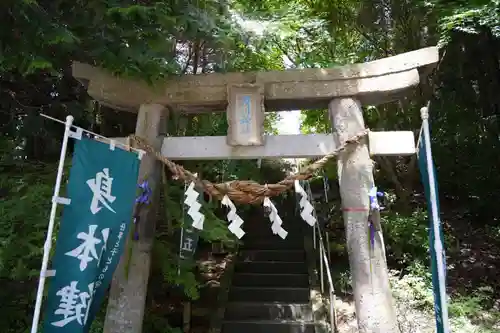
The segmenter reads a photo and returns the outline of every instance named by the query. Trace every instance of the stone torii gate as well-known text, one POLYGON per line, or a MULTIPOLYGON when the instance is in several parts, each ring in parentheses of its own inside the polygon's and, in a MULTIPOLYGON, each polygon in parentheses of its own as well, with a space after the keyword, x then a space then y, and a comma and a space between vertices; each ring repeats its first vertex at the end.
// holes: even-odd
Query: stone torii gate
MULTIPOLYGON (((430 73, 438 61, 438 48, 430 47, 366 63, 325 69, 298 69, 269 72, 186 75, 150 86, 143 82, 119 78, 101 69, 80 63, 73 63, 73 75, 87 86, 89 95, 104 105, 123 111, 138 112, 136 135, 145 138, 156 149, 171 160, 208 159, 309 158, 323 156, 331 152, 365 128, 361 105, 375 105, 399 99, 420 84, 421 79, 430 73), (264 111, 329 108, 334 135, 325 134, 263 136, 264 111), (227 112, 229 127, 228 137, 165 137, 166 114, 179 111, 188 113, 227 112)), ((375 258, 371 258, 373 275, 370 279, 370 257, 366 232, 368 212, 345 209, 344 216, 350 265, 353 276, 358 323, 369 323, 370 328, 389 333, 396 332, 394 313, 381 314, 387 309, 393 308, 381 238, 375 240, 375 258), (390 319, 383 322, 377 318, 390 319)), ((151 205, 141 213, 141 239, 134 243, 133 255, 129 265, 132 274, 125 276, 123 259, 113 278, 104 331, 108 333, 141 333, 155 226, 155 205, 151 205)), ((367 194, 373 185, 372 162, 369 155, 410 155, 416 153, 413 131, 396 132, 372 132, 353 150, 339 154, 338 171, 343 208, 369 207, 367 194)), ((161 165, 154 157, 146 156, 141 162, 140 177, 147 176, 157 199, 161 165)))

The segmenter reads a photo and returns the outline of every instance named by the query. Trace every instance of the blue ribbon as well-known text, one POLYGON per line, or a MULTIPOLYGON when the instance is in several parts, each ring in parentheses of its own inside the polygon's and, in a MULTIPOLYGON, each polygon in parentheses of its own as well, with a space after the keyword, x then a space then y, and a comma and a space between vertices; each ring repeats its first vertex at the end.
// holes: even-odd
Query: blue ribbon
MULTIPOLYGON (((374 187, 369 191, 370 205, 371 210, 375 210, 379 211, 381 208, 378 202, 378 197, 382 197, 384 196, 383 192, 379 192, 377 191, 377 187, 374 187)), ((370 217, 369 219, 370 239, 371 246, 372 250, 374 248, 375 228, 375 227, 370 217)))
MULTIPOLYGON (((152 193, 152 191, 149 185, 147 179, 140 184, 138 184, 138 188, 142 190, 138 197, 137 197, 135 201, 139 206, 142 205, 149 204, 152 193)), ((133 237, 134 241, 139 239, 138 227, 139 221, 139 215, 137 212, 133 219, 133 224, 134 222, 135 228, 133 237)))
POLYGON ((136 199, 136 203, 144 204, 148 204, 150 203, 150 199, 152 192, 151 188, 150 188, 147 180, 145 181, 144 181, 140 184, 138 186, 142 191, 142 192, 136 199))
POLYGON ((371 247, 373 250, 374 246, 375 231, 375 227, 373 223, 370 218, 369 222, 370 234, 370 239, 371 247))

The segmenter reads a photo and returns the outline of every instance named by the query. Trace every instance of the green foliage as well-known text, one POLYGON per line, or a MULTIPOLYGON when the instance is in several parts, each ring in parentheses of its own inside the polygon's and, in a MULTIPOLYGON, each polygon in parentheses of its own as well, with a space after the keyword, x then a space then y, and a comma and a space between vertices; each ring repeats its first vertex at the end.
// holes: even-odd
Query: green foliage
POLYGON ((421 210, 416 210, 411 216, 407 216, 397 213, 388 214, 388 215, 383 214, 381 218, 384 231, 386 246, 391 257, 399 263, 408 264, 416 260, 423 260, 428 257, 429 241, 428 227, 429 223, 427 213, 421 210))
POLYGON ((301 132, 305 134, 320 133, 328 133, 331 129, 331 124, 328 118, 328 112, 325 110, 308 110, 307 113, 301 113, 301 132))
POLYGON ((172 287, 180 287, 185 295, 190 299, 197 299, 199 296, 199 287, 194 270, 196 267, 196 263, 192 260, 182 260, 180 259, 177 251, 178 247, 176 242, 167 242, 164 240, 160 240, 154 243, 155 258, 162 259, 156 264, 160 266, 163 276, 165 282, 172 287), (171 250, 173 246, 175 250, 171 250))
MULTIPOLYGON (((235 237, 226 227, 227 222, 216 215, 213 211, 221 204, 216 200, 209 203, 201 199, 198 201, 203 205, 201 210, 205 216, 205 220, 204 225, 208 227, 201 231, 200 236, 203 240, 210 242, 219 241, 225 245, 231 247, 235 242, 235 237)), ((166 201, 165 205, 166 209, 167 219, 173 222, 173 227, 176 228, 184 227, 191 224, 190 218, 186 213, 187 207, 183 204, 184 198, 184 183, 171 181, 164 187, 168 194, 165 199, 166 201)))
POLYGON ((50 199, 52 194, 55 178, 50 166, 41 166, 37 167, 27 167, 22 169, 27 175, 21 173, 13 174, 3 169, 0 173, 0 192, 2 192, 0 200, 0 276, 3 286, 0 292, 0 297, 6 306, 3 309, 8 316, 3 316, 0 320, 0 328, 5 332, 23 332, 31 323, 31 317, 26 314, 31 313, 36 293, 36 283, 40 268, 43 249, 51 204, 50 199))
POLYGON ((153 81, 172 73, 178 73, 181 69, 175 58, 175 44, 177 39, 203 38, 208 41, 219 43, 226 38, 229 16, 223 5, 214 1, 177 2, 153 1, 139 4, 133 1, 110 1, 98 0, 90 2, 84 1, 64 1, 54 4, 48 1, 8 1, 0 6, 4 22, 15 21, 12 35, 8 29, 1 36, 0 68, 7 71, 18 71, 24 74, 34 73, 39 70, 51 70, 54 74, 60 71, 60 66, 69 60, 80 60, 95 63, 127 76, 137 76, 153 81), (29 43, 23 43, 27 40, 33 41, 29 43))
POLYGON ((418 261, 415 261, 408 267, 407 272, 404 276, 400 277, 398 271, 392 271, 393 278, 391 280, 391 287, 396 298, 407 303, 412 308, 424 310, 433 310, 434 300, 432 292, 431 275, 427 266, 418 261))
MULTIPOLYGON (((416 209, 408 216, 400 213, 394 212, 383 214, 381 218, 384 231, 386 246, 388 250, 388 256, 392 259, 401 264, 408 265, 414 262, 428 262, 429 254, 429 222, 427 213, 421 209, 416 209)), ((445 233, 444 245, 450 255, 454 239, 451 234, 445 233)))
POLYGON ((449 309, 450 315, 458 317, 466 317, 473 318, 479 314, 485 308, 486 304, 490 302, 492 298, 493 289, 489 286, 485 286, 483 287, 479 287, 473 294, 465 296, 459 296, 453 299, 453 301, 450 305, 449 309))
MULTIPOLYGON (((107 308, 106 306, 102 306, 100 310, 97 314, 90 328, 89 332, 92 333, 102 333, 104 328, 105 314, 107 308)), ((103 304, 107 304, 108 298, 106 297, 103 302, 103 304)))
POLYGON ((477 0, 475 1, 457 1, 454 6, 450 6, 449 2, 443 1, 430 1, 429 6, 440 13, 441 43, 443 44, 451 41, 450 34, 455 31, 477 35, 481 33, 488 28, 494 36, 500 37, 500 2, 497 0, 477 0))
MULTIPOLYGON (((495 309, 490 306, 494 299, 492 287, 486 286, 474 288, 474 291, 466 295, 452 295, 448 302, 451 326, 452 332, 466 333, 470 332, 479 333, 492 333, 498 331, 493 327, 497 325, 500 318, 495 309)), ((397 303, 399 303, 407 310, 418 310, 425 313, 428 320, 434 320, 434 301, 432 287, 431 276, 427 267, 419 262, 415 262, 407 269, 407 273, 401 277, 399 271, 392 271, 391 283, 391 287, 397 303)), ((414 314, 406 319, 411 320, 418 316, 414 314)))
MULTIPOLYGON (((38 276, 40 263, 48 220, 48 216, 51 206, 50 199, 46 199, 52 197, 54 177, 52 173, 47 173, 50 167, 39 169, 41 177, 31 173, 29 177, 13 177, 9 175, 3 175, 0 179, 0 188, 8 193, 9 199, 0 200, 0 213, 1 219, 0 240, 0 278, 23 279, 38 276)), ((33 172, 33 170, 25 170, 25 172, 33 172)))

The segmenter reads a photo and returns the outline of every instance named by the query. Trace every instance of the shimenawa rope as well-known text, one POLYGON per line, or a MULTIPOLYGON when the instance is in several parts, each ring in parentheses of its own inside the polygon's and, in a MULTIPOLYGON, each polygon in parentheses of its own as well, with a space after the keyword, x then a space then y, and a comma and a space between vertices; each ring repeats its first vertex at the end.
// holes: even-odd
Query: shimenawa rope
POLYGON ((262 203, 265 197, 271 197, 279 195, 285 192, 294 186, 294 180, 308 180, 317 170, 322 168, 327 162, 351 145, 358 144, 362 138, 369 134, 369 129, 366 129, 350 138, 342 145, 320 159, 309 165, 301 171, 287 177, 276 184, 270 184, 262 185, 254 181, 248 180, 243 181, 239 180, 215 184, 205 180, 200 180, 192 173, 181 166, 169 160, 156 150, 144 139, 135 135, 129 137, 131 141, 136 147, 141 149, 154 156, 158 160, 165 164, 175 177, 185 181, 193 181, 201 189, 220 200, 226 195, 234 202, 240 203, 251 204, 262 203))

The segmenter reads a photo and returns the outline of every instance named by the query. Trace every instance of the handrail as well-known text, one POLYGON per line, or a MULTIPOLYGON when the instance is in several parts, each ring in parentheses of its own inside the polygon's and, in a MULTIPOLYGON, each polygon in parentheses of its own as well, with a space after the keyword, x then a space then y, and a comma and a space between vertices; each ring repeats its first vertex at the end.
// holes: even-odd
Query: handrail
MULTIPOLYGON (((319 244, 320 277, 321 291, 324 295, 324 276, 323 267, 325 267, 327 278, 328 285, 329 289, 330 309, 329 314, 331 327, 333 332, 338 332, 337 327, 337 320, 335 304, 336 300, 335 291, 332 278, 329 259, 327 253, 323 239, 322 234, 321 228, 318 221, 316 211, 313 204, 313 215, 317 221, 315 224, 313 231, 313 248, 316 249, 316 244, 319 244), (316 243, 316 235, 318 235, 318 240, 316 243)), ((309 199, 312 200, 312 194, 309 182, 307 182, 307 189, 306 189, 309 199)))

